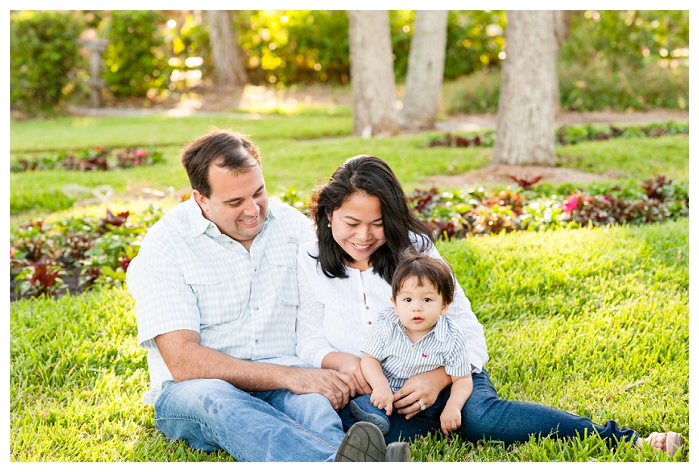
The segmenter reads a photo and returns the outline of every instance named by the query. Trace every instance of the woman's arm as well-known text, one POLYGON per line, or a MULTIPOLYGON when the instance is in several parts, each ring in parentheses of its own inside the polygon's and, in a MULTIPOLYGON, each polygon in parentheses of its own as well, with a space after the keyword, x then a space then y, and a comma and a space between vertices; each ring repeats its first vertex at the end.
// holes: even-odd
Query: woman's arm
MULTIPOLYGON (((352 354, 339 352, 334 349, 327 340, 324 330, 323 323, 325 312, 325 306, 317 298, 312 288, 311 282, 303 268, 300 260, 297 266, 297 275, 299 294, 299 308, 297 313, 296 328, 297 344, 296 349, 297 355, 302 361, 314 366, 326 369, 333 369, 348 375, 352 379, 348 384, 352 396, 359 394, 371 394, 371 389, 361 372, 360 363, 360 358, 352 354)), ((299 257, 308 257, 300 253, 299 257)))
POLYGON ((299 305, 296 322, 296 354, 302 361, 315 367, 321 367, 322 360, 327 354, 335 351, 325 337, 323 326, 324 306, 317 298, 312 288, 310 280, 299 261, 297 265, 297 276, 299 296, 299 305))

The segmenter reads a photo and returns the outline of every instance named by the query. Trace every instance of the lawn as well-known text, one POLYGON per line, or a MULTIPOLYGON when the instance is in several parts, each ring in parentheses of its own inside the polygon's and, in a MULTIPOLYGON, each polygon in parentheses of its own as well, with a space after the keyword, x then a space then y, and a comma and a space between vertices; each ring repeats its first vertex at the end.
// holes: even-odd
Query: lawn
MULTIPOLYGON (((491 359, 486 365, 501 396, 507 399, 541 402, 603 422, 612 419, 645 435, 654 430, 674 429, 687 437, 689 426, 688 220, 657 225, 515 234, 438 243, 440 251, 449 260, 485 328, 491 359)), ((152 461, 231 460, 225 453, 207 454, 197 452, 180 442, 170 443, 153 427, 152 409, 139 402, 148 381, 145 351, 137 346, 134 302, 124 289, 113 289, 54 299, 23 300, 11 303, 10 452, 12 461, 152 461)), ((439 437, 417 440, 412 447, 413 460, 486 461, 630 461, 667 460, 665 455, 621 446, 612 452, 594 438, 567 441, 535 440, 508 448, 496 443, 475 444, 439 437)), ((674 459, 687 460, 686 452, 674 459)))
MULTIPOLYGON (((39 213, 69 208, 76 200, 65 196, 63 190, 69 183, 91 188, 109 184, 117 193, 139 196, 143 187, 165 191, 171 187, 178 191, 189 188, 189 183, 179 161, 180 150, 185 142, 209 130, 213 125, 249 133, 261 149, 264 175, 269 193, 273 195, 292 185, 305 194, 309 194, 315 185, 328 178, 336 167, 349 157, 359 154, 372 154, 387 160, 407 190, 421 186, 421 180, 429 176, 456 174, 479 169, 489 165, 493 148, 483 147, 462 148, 426 147, 433 133, 425 133, 367 140, 351 136, 351 118, 344 116, 295 115, 291 116, 263 115, 255 120, 220 115, 196 116, 183 118, 156 116, 125 118, 93 118, 42 120, 11 123, 11 160, 23 156, 39 156, 52 150, 73 150, 96 146, 115 147, 154 145, 165 154, 165 162, 153 166, 103 172, 85 172, 54 170, 10 174, 11 197, 9 214, 16 215, 31 211, 39 213)), ((557 147, 562 165, 582 171, 603 174, 612 170, 619 178, 643 180, 659 173, 687 183, 689 164, 689 140, 687 136, 668 136, 656 138, 627 138, 557 147)))
MULTIPOLYGON (((523 233, 438 242, 438 248, 452 266, 485 329, 491 359, 486 366, 501 397, 508 399, 543 403, 603 422, 612 419, 645 435, 656 430, 674 430, 689 435, 689 220, 682 219, 662 224, 523 233)), ((123 288, 95 290, 76 296, 22 300, 10 304, 10 461, 232 461, 226 453, 203 454, 180 442, 169 442, 153 427, 152 408, 140 403, 148 381, 146 353, 137 346, 134 301, 123 288)), ((121 198, 139 194, 142 187, 186 189, 189 184, 177 158, 183 143, 216 125, 249 133, 261 148, 265 178, 271 196, 292 185, 306 194, 348 157, 362 153, 374 154, 388 161, 407 189, 416 188, 425 176, 476 170, 490 163, 491 148, 426 148, 430 133, 367 140, 351 137, 351 119, 344 113, 325 116, 317 113, 291 116, 264 115, 251 119, 226 115, 200 115, 184 118, 161 117, 60 119, 11 123, 11 159, 23 153, 97 146, 155 145, 166 154, 165 164, 108 172, 43 171, 10 175, 11 211, 16 222, 64 209, 73 202, 60 200, 62 186, 74 183, 85 186, 111 185, 121 198)), ((666 455, 647 450, 641 451, 624 444, 611 451, 596 437, 563 441, 536 439, 506 448, 496 442, 474 444, 440 436, 416 440, 411 446, 413 461, 666 461, 666 455)), ((642 180, 659 173, 683 182, 689 182, 689 140, 686 135, 657 138, 628 138, 558 147, 557 152, 567 167, 598 173, 616 171, 620 178, 642 180)), ((686 448, 673 460, 688 461, 686 448)), ((50 217, 60 219, 63 211, 50 217)))

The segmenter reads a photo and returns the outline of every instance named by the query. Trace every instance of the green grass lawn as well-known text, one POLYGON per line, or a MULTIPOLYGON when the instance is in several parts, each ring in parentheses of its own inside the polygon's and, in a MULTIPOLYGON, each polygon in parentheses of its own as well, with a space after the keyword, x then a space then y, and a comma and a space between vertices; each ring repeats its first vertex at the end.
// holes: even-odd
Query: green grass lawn
MULTIPOLYGON (((351 136, 351 118, 340 116, 295 115, 291 116, 263 115, 257 120, 247 120, 226 115, 197 115, 186 118, 170 118, 162 116, 127 118, 91 118, 43 120, 11 123, 11 159, 23 155, 41 155, 43 151, 28 153, 29 149, 69 150, 95 146, 157 145, 164 153, 165 163, 152 166, 105 172, 84 172, 55 170, 10 174, 10 215, 18 215, 32 211, 39 213, 67 208, 76 201, 63 195, 62 189, 69 184, 91 187, 110 185, 117 193, 134 196, 143 188, 184 190, 190 186, 179 160, 181 149, 185 142, 207 131, 214 125, 223 128, 228 127, 250 134, 261 149, 263 168, 269 194, 273 195, 292 185, 305 194, 309 194, 315 185, 327 179, 337 167, 349 157, 359 154, 372 154, 387 160, 407 190, 421 186, 421 180, 428 176, 463 173, 485 167, 491 162, 492 148, 462 148, 426 147, 433 132, 367 140, 351 136)), ((670 136, 659 138, 633 138, 584 143, 556 148, 562 165, 587 172, 603 174, 610 172, 617 178, 644 180, 660 173, 677 180, 688 181, 689 140, 687 136, 670 136)))
MULTIPOLYGON (((675 430, 689 437, 689 223, 686 219, 655 225, 521 233, 437 243, 441 253, 450 261, 485 330, 491 359, 486 366, 502 398, 540 402, 603 422, 612 419, 645 435, 656 430, 675 430)), ((105 289, 57 299, 21 300, 10 304, 10 461, 232 461, 226 453, 201 454, 183 443, 167 441, 153 426, 152 409, 140 403, 148 381, 146 352, 137 346, 134 302, 124 289, 105 289)), ((106 172, 42 171, 10 175, 10 211, 14 224, 39 216, 57 218, 78 212, 103 212, 92 207, 62 211, 74 203, 60 192, 67 185, 111 185, 122 200, 140 194, 142 188, 184 190, 190 185, 178 159, 182 144, 216 126, 249 133, 261 148, 265 178, 270 196, 289 186, 307 194, 345 159, 356 154, 374 154, 388 161, 407 190, 421 186, 424 176, 461 173, 485 167, 490 163, 492 148, 426 148, 431 133, 365 140, 351 136, 351 117, 343 110, 330 116, 315 110, 300 115, 263 115, 247 118, 231 115, 196 115, 191 117, 85 118, 12 122, 10 126, 11 160, 26 153, 100 146, 155 145, 165 153, 165 164, 106 172)), ((421 438, 412 444, 413 461, 665 461, 666 455, 621 445, 612 451, 594 438, 559 441, 540 439, 506 448, 497 443, 474 444, 443 436, 421 438)), ((556 148, 562 166, 639 181, 660 173, 679 181, 689 182, 689 137, 617 139, 556 148)), ((674 459, 688 461, 686 449, 674 459)))
MULTIPOLYGON (((646 435, 652 431, 671 429, 689 435, 689 395, 688 220, 659 225, 530 233, 440 242, 439 249, 452 265, 485 328, 491 359, 486 366, 502 398, 543 403, 603 422, 611 418, 646 435)), ((137 344, 134 302, 125 290, 116 289, 54 299, 22 300, 11 304, 10 449, 11 461, 229 461, 225 453, 203 454, 180 442, 169 443, 153 426, 152 409, 140 403, 148 381, 146 354, 137 344)), ((638 451, 625 445, 611 451, 595 438, 568 441, 536 440, 506 448, 497 443, 473 444, 440 436, 420 439, 412 444, 413 461, 631 461, 668 460, 665 455, 649 451, 638 451)), ((674 458, 687 461, 686 451, 674 458)))

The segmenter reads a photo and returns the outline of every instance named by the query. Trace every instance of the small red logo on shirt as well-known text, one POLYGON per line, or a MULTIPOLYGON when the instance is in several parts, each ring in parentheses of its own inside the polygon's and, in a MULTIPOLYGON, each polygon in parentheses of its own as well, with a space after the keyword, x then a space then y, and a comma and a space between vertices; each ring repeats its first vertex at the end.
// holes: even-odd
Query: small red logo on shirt
POLYGON ((422 353, 422 357, 424 358, 428 358, 428 355, 424 353, 422 353))

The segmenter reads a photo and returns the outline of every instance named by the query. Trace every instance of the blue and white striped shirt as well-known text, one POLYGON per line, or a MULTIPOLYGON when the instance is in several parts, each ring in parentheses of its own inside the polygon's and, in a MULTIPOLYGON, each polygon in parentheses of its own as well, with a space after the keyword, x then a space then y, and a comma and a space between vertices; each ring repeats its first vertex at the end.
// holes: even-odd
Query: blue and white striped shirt
POLYGON ((255 237, 249 252, 240 243, 221 233, 216 225, 204 217, 194 198, 176 206, 151 228, 143 241, 138 255, 129 266, 127 274, 128 291, 135 297, 139 345, 148 350, 148 362, 152 388, 143 398, 144 403, 154 404, 164 380, 171 380, 172 376, 157 348, 154 338, 158 335, 177 330, 191 330, 200 334, 200 344, 240 359, 286 365, 302 364, 295 354, 295 323, 298 306, 298 289, 295 277, 298 245, 315 239, 315 231, 311 221, 295 209, 274 200, 269 200, 267 218, 260 233, 255 237))
POLYGON ((410 377, 444 366, 447 374, 458 377, 471 374, 471 366, 464 336, 448 317, 440 316, 434 328, 414 344, 405 332, 405 328, 391 307, 380 312, 374 325, 370 330, 361 351, 376 358, 381 362, 383 372, 393 391, 399 390, 410 377))

